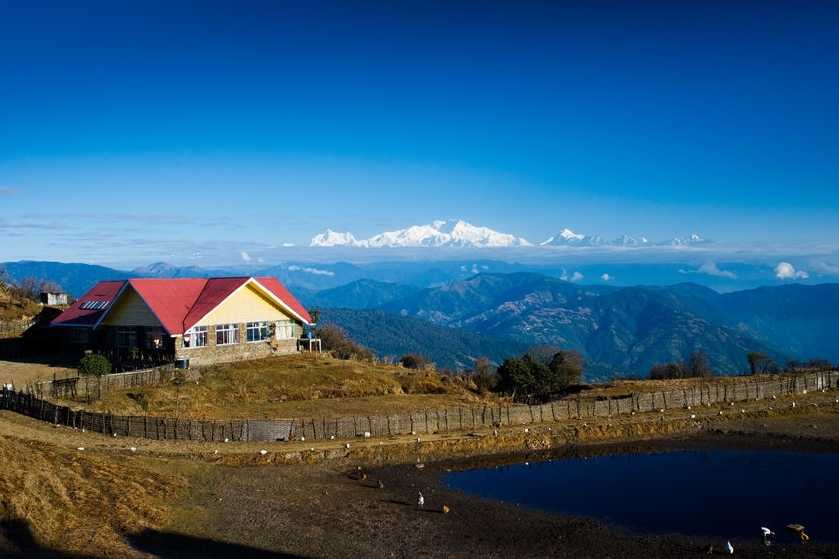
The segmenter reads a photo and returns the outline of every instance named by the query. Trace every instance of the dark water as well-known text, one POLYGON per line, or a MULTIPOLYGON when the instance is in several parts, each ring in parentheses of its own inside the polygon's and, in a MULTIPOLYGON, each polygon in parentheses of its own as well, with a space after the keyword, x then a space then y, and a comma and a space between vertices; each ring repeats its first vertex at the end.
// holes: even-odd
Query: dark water
POLYGON ((784 526, 790 523, 802 523, 814 541, 839 541, 839 454, 757 451, 713 450, 703 451, 692 450, 647 454, 627 454, 559 460, 450 473, 444 480, 449 487, 468 493, 549 511, 596 518, 637 532, 654 533, 677 533, 735 538, 759 538, 761 525, 769 527, 785 540, 793 536, 784 534, 784 526))

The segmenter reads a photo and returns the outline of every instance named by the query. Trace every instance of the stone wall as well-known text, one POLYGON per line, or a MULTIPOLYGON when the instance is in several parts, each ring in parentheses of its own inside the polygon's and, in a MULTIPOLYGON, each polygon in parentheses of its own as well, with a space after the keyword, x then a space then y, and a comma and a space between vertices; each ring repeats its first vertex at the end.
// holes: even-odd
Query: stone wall
POLYGON ((246 324, 242 323, 239 326, 239 344, 216 345, 216 337, 215 326, 208 326, 207 337, 207 345, 203 347, 184 348, 182 337, 176 338, 175 349, 176 359, 186 358, 190 360, 190 367, 201 366, 244 360, 256 359, 276 355, 295 353, 299 351, 297 340, 302 334, 302 326, 294 324, 294 337, 290 339, 278 340, 274 339, 256 342, 246 342, 246 324))

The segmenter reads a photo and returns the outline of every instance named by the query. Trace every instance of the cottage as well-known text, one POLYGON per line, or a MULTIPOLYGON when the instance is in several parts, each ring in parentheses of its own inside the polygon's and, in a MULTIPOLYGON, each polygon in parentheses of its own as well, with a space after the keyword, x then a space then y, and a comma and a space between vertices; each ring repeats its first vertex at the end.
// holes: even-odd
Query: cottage
POLYGON ((42 291, 40 294, 40 301, 43 305, 52 306, 66 306, 69 302, 68 294, 60 291, 42 291))
POLYGON ((108 355, 114 364, 155 364, 174 361, 187 365, 199 365, 262 357, 273 354, 298 352, 305 327, 313 325, 309 313, 277 279, 272 277, 225 277, 219 278, 136 279, 100 282, 51 322, 51 329, 60 333, 64 349, 78 351, 89 349, 108 355))

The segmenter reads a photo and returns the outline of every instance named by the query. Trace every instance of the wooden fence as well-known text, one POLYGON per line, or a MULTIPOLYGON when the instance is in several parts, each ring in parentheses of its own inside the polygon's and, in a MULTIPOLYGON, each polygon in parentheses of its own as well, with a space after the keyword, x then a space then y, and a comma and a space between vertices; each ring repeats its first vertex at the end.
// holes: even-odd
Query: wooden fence
MULTIPOLYGON (((90 402, 100 399, 110 391, 163 384, 172 380, 176 370, 171 366, 166 366, 142 370, 98 376, 80 376, 42 381, 27 386, 27 392, 31 392, 39 398, 68 399, 90 402)), ((195 380, 201 375, 197 368, 180 370, 185 381, 195 380)))
POLYGON ((619 398, 568 398, 540 405, 504 404, 451 408, 388 416, 365 416, 259 420, 200 420, 143 416, 120 416, 76 410, 54 404, 33 394, 4 389, 0 394, 0 409, 10 410, 51 423, 113 435, 156 439, 200 441, 269 441, 299 439, 314 440, 353 439, 357 437, 381 437, 404 434, 467 431, 483 427, 524 425, 573 419, 602 418, 628 414, 731 402, 758 400, 789 394, 799 394, 808 391, 838 388, 839 372, 825 371, 781 376, 766 381, 741 377, 723 381, 711 381, 687 388, 655 392, 642 392, 619 398))

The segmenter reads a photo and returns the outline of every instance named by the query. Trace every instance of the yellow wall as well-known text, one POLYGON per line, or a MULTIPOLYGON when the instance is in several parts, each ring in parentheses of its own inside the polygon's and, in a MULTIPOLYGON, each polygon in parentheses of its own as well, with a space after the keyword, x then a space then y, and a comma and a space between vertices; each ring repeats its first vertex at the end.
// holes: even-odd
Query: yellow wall
POLYGON ((297 322, 292 316, 283 312, 276 304, 256 290, 252 285, 246 285, 238 290, 225 301, 195 325, 206 326, 220 324, 253 322, 264 321, 293 320, 297 322))
POLYGON ((155 316, 132 287, 128 286, 125 291, 115 304, 111 311, 101 324, 105 325, 120 326, 148 326, 155 327, 161 325, 155 316))

